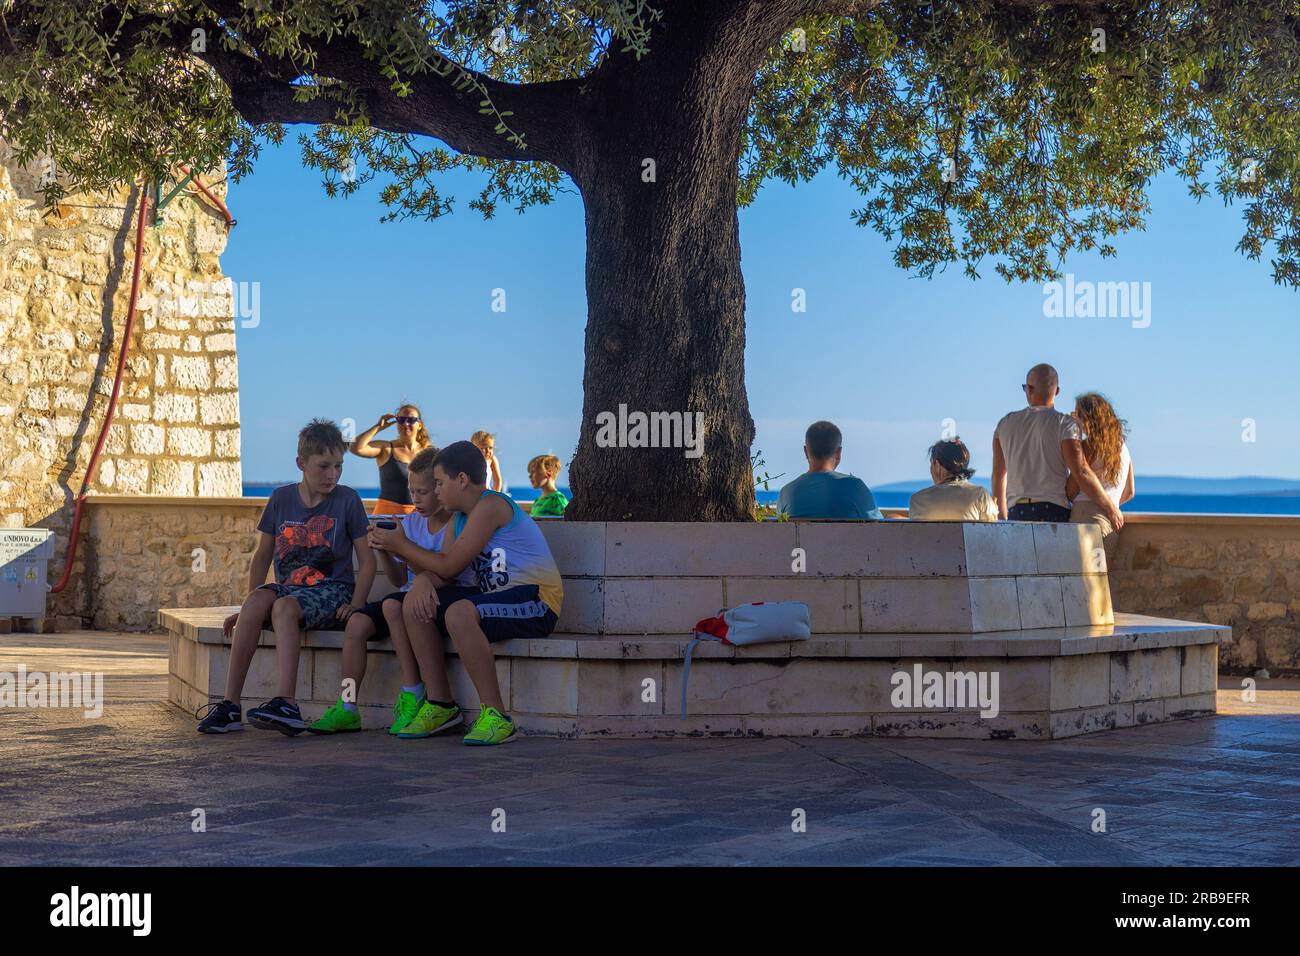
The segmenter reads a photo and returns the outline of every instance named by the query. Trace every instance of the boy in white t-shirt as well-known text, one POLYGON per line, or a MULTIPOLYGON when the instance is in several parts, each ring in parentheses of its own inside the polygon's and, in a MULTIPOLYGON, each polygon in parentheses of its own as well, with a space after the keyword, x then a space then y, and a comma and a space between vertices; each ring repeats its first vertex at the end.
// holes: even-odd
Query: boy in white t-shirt
MULTIPOLYGON (((358 609, 347 620, 344 637, 341 696, 336 703, 308 728, 311 733, 326 734, 361 730, 361 722, 356 703, 358 689, 366 671, 367 643, 391 636, 401 671, 403 685, 394 708, 394 721, 388 732, 398 736, 426 702, 424 675, 433 687, 446 682, 441 653, 435 656, 419 641, 413 642, 403 619, 403 603, 416 575, 403 560, 386 551, 375 549, 381 567, 397 591, 358 609)), ((441 551, 445 528, 453 513, 441 507, 433 491, 433 465, 439 449, 430 446, 417 454, 408 465, 408 485, 415 511, 400 518, 404 536, 419 548, 432 552, 441 551)), ((399 516, 380 516, 378 520, 396 522, 399 516)), ((462 722, 458 718, 446 726, 462 722)))

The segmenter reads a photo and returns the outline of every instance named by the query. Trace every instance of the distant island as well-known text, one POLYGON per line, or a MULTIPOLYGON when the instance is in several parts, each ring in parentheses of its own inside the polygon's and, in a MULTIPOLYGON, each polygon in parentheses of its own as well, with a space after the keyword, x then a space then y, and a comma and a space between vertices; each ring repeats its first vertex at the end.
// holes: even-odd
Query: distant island
MULTIPOLYGON (((1137 491, 1143 495, 1233 496, 1238 495, 1283 497, 1300 497, 1300 479, 1257 477, 1252 476, 1229 478, 1204 478, 1173 476, 1143 475, 1139 472, 1136 477, 1137 491)), ((870 486, 877 492, 912 493, 931 484, 927 480, 911 480, 870 486)), ((972 481, 987 488, 991 485, 987 476, 978 476, 972 481)))

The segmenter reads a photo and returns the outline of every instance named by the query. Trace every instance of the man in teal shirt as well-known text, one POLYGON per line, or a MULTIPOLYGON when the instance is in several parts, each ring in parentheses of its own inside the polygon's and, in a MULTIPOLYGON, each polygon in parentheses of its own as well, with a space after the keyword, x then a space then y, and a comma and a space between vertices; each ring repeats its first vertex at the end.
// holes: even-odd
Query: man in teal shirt
POLYGON ((832 422, 818 421, 808 427, 805 437, 804 453, 809 465, 809 471, 781 488, 776 509, 791 518, 814 518, 884 520, 866 484, 854 476, 836 471, 841 459, 842 447, 842 432, 832 422))

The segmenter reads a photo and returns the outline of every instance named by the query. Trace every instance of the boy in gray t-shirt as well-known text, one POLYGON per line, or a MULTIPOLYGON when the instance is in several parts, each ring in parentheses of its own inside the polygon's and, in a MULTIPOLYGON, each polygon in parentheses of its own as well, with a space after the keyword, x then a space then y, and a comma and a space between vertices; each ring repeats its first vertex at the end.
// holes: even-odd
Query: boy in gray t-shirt
POLYGON ((314 420, 300 432, 297 463, 304 477, 299 483, 275 489, 258 524, 259 542, 250 567, 250 591, 239 612, 226 618, 223 629, 232 646, 224 700, 208 705, 197 730, 205 734, 242 730, 240 699, 261 631, 269 619, 276 634, 279 666, 277 696, 249 712, 249 722, 260 729, 274 729, 292 735, 307 729, 295 699, 298 659, 304 630, 339 628, 366 602, 375 573, 375 557, 366 543, 368 520, 356 490, 339 484, 345 445, 339 428, 332 422, 314 420), (275 583, 264 583, 274 560, 275 583), (359 570, 354 576, 351 563, 355 551, 359 570))

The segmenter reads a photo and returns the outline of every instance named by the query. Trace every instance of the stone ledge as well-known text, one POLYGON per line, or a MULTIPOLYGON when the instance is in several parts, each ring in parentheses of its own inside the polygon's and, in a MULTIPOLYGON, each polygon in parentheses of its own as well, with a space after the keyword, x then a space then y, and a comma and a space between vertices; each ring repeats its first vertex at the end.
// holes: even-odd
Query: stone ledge
MULTIPOLYGON (((734 657, 754 659, 821 657, 888 660, 918 656, 949 658, 1051 656, 1104 653, 1231 642, 1231 627, 1118 613, 1115 624, 980 633, 975 635, 891 633, 815 636, 809 641, 764 643, 741 648, 703 640, 693 653, 696 659, 734 657)), ((559 633, 542 640, 511 640, 492 645, 497 656, 547 658, 680 660, 690 639, 688 635, 580 635, 559 633)), ((175 634, 200 644, 229 645, 220 627, 225 617, 238 611, 238 606, 193 609, 163 609, 158 612, 158 625, 175 634)), ((341 649, 343 631, 306 631, 303 648, 341 649)), ((390 640, 370 642, 371 652, 392 653, 390 640)), ((275 646, 274 632, 263 630, 258 646, 275 646)))

